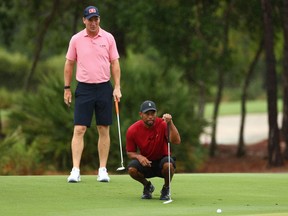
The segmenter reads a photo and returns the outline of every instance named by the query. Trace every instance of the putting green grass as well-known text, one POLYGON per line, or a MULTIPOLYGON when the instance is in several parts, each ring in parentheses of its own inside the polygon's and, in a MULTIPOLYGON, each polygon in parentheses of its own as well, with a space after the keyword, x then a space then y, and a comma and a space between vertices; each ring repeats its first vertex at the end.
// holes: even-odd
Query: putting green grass
POLYGON ((111 183, 100 183, 96 181, 96 176, 88 175, 81 176, 83 182, 77 183, 66 183, 67 176, 1 176, 0 179, 0 211, 2 216, 32 216, 36 215, 47 216, 90 216, 94 215, 121 216, 175 216, 190 215, 200 216, 227 215, 232 216, 236 215, 247 216, 283 216, 288 215, 288 174, 176 174, 172 182, 172 196, 173 202, 169 204, 164 204, 159 199, 161 188, 163 184, 163 180, 159 178, 150 179, 155 187, 152 200, 141 200, 142 186, 127 175, 110 175, 111 179, 111 183), (218 208, 223 209, 221 214, 215 213, 218 208))

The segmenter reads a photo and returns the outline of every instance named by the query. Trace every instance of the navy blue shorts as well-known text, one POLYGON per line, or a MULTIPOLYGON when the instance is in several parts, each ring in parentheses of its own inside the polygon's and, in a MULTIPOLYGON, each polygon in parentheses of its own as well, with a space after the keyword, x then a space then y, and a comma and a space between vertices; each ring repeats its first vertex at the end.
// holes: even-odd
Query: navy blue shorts
MULTIPOLYGON (((146 167, 142 166, 140 162, 136 159, 132 160, 128 165, 128 169, 130 167, 133 167, 137 169, 138 171, 139 172, 143 174, 145 178, 159 177, 164 178, 161 172, 164 163, 168 162, 168 156, 166 156, 159 160, 152 161, 151 167, 146 167)), ((174 157, 170 157, 170 161, 173 165, 176 170, 176 164, 174 159, 172 158, 174 157)))
POLYGON ((89 127, 91 126, 91 123, 94 112, 95 112, 96 122, 97 125, 103 125, 107 126, 112 124, 112 117, 113 89, 110 81, 98 84, 78 83, 75 93, 75 100, 74 121, 74 125, 83 125, 89 127))

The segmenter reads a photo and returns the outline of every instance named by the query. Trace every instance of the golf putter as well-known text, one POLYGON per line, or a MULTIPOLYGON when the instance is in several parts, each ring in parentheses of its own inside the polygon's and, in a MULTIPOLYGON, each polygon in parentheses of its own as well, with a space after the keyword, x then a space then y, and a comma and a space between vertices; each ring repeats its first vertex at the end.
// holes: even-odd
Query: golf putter
POLYGON ((119 141, 120 154, 121 160, 121 166, 117 168, 117 171, 121 171, 126 169, 125 168, 123 164, 124 163, 123 160, 122 144, 121 137, 120 122, 119 113, 118 101, 116 98, 115 103, 115 105, 117 120, 118 131, 119 141))
POLYGON ((171 198, 171 176, 170 163, 171 159, 170 152, 170 131, 169 127, 170 125, 168 122, 167 126, 168 138, 167 137, 168 153, 168 161, 169 165, 168 169, 169 183, 169 200, 163 202, 163 204, 167 204, 172 202, 173 200, 171 198))

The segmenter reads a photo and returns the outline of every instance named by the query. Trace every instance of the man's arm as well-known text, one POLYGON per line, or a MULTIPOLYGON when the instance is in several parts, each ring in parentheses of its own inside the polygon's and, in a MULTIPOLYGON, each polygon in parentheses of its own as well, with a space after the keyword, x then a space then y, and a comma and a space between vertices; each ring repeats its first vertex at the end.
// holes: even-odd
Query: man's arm
POLYGON ((174 124, 172 120, 171 119, 170 124, 168 124, 170 131, 170 139, 171 143, 176 144, 180 144, 181 142, 181 138, 179 133, 178 130, 174 124))
POLYGON ((137 153, 138 152, 127 152, 127 156, 131 159, 136 159, 140 162, 142 166, 146 166, 151 167, 151 164, 152 162, 146 158, 146 157, 142 155, 137 153))
POLYGON ((171 143, 176 144, 180 144, 181 142, 181 138, 179 133, 178 130, 174 124, 172 120, 172 116, 169 114, 167 113, 163 115, 162 119, 166 122, 169 127, 170 132, 170 136, 169 139, 171 143))
POLYGON ((72 81, 73 70, 75 62, 76 61, 73 61, 66 59, 64 67, 64 87, 65 85, 66 87, 64 90, 64 102, 68 105, 66 106, 70 106, 70 105, 72 101, 72 96, 71 89, 67 87, 67 86, 70 86, 72 81))
POLYGON ((120 85, 121 73, 119 60, 117 59, 116 59, 111 62, 111 72, 114 83, 114 90, 113 92, 114 100, 116 100, 120 101, 121 96, 122 97, 120 85))

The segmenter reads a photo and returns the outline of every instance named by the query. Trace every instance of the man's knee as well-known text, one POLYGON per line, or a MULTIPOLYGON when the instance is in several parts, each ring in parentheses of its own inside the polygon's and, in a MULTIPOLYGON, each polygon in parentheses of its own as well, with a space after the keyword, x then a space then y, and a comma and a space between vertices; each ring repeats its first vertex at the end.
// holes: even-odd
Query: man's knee
POLYGON ((138 170, 134 167, 129 167, 128 170, 128 174, 133 177, 134 176, 138 176, 138 170))
POLYGON ((163 164, 162 173, 168 173, 169 169, 169 164, 170 166, 170 172, 173 173, 174 173, 174 168, 173 163, 167 163, 169 162, 163 164))
POLYGON ((74 135, 77 136, 83 136, 85 134, 87 127, 86 126, 76 125, 74 128, 74 135))

